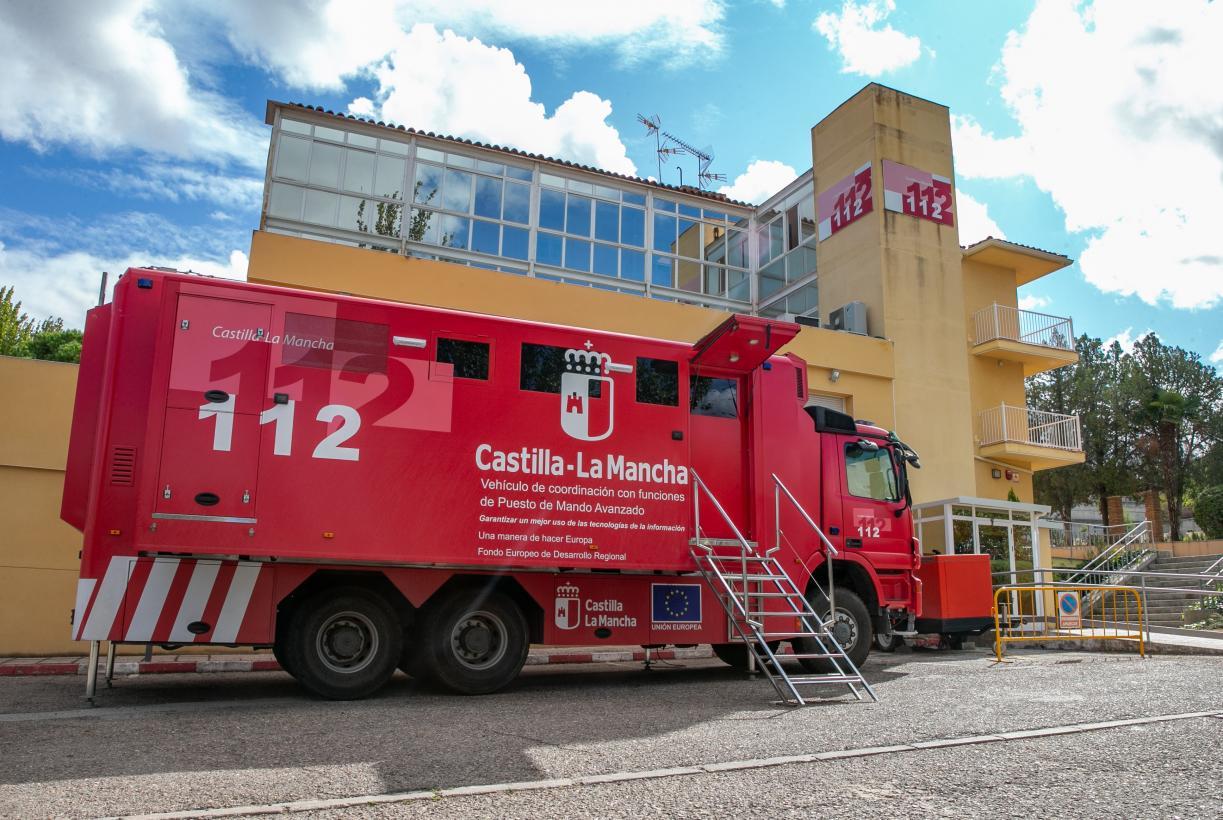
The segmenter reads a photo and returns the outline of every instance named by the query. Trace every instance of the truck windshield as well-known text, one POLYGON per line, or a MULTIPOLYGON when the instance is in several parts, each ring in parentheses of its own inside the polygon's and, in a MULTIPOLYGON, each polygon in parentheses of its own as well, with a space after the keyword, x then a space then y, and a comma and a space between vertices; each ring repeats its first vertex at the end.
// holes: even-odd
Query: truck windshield
POLYGON ((898 501, 900 497, 897 478, 890 451, 884 447, 868 452, 858 445, 852 443, 846 445, 846 483, 849 493, 855 496, 883 501, 898 501))

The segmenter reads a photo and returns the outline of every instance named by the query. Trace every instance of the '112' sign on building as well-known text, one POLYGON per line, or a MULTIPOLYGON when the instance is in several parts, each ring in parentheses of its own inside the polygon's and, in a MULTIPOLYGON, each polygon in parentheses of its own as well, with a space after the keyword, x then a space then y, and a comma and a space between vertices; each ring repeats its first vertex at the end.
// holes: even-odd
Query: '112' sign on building
POLYGON ((884 205, 886 210, 914 216, 950 227, 954 225, 953 205, 951 183, 948 178, 933 174, 905 165, 883 159, 884 205))

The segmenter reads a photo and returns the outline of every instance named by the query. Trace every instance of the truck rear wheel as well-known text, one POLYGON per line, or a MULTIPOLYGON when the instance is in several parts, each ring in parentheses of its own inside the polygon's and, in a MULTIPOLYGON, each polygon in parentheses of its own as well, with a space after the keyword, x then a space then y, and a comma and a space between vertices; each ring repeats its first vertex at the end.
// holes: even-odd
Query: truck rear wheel
MULTIPOLYGON (((854 665, 860 667, 869 654, 873 639, 873 626, 866 606, 855 592, 843 587, 837 587, 834 596, 836 609, 833 633, 854 665)), ((799 658, 801 665, 808 671, 816 673, 828 673, 838 671, 830 659, 810 658, 799 658)), ((826 619, 828 611, 828 599, 820 589, 814 588, 809 599, 816 612, 826 619)), ((814 638, 800 638, 793 641, 797 654, 814 654, 822 651, 814 638)))
POLYGON ((327 699, 346 700, 366 697, 381 688, 393 674, 402 652, 402 628, 393 608, 381 597, 362 588, 343 588, 320 592, 295 608, 283 650, 286 667, 306 689, 327 699))
MULTIPOLYGON (((746 643, 738 642, 723 644, 713 644, 712 649, 715 656, 728 665, 737 670, 746 671, 748 667, 748 652, 746 643)), ((768 641, 769 649, 775 653, 780 645, 780 641, 768 641)))
POLYGON ((457 693, 470 695, 491 693, 504 687, 517 677, 525 662, 529 646, 529 633, 525 616, 515 602, 501 592, 480 590, 470 587, 461 587, 444 594, 441 599, 430 603, 419 623, 416 638, 419 650, 419 668, 429 679, 457 693))

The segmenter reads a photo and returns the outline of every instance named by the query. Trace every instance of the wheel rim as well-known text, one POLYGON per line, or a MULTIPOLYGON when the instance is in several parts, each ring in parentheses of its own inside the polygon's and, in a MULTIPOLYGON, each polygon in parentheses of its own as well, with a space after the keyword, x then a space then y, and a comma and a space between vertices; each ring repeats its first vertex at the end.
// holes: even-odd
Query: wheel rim
POLYGON ((857 622, 848 610, 837 608, 832 629, 834 637, 844 650, 848 652, 857 644, 859 637, 859 631, 857 622))
POLYGON ((329 670, 343 674, 353 674, 369 666, 377 655, 380 643, 378 633, 372 621, 361 612, 345 611, 330 616, 321 626, 317 633, 316 648, 319 659, 329 670))
POLYGON ((450 641, 452 656, 463 666, 472 670, 483 670, 493 667, 503 659, 507 651, 507 629, 503 621, 494 613, 482 610, 468 613, 459 618, 451 632, 450 641))

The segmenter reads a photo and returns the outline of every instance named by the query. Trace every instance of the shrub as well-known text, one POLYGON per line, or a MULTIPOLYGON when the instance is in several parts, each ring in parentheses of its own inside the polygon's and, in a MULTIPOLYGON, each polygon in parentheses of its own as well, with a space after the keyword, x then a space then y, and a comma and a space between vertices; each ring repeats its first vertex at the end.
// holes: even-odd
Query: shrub
POLYGON ((1198 495, 1194 508, 1194 518, 1198 525, 1209 538, 1223 538, 1223 485, 1217 485, 1204 490, 1198 495))

